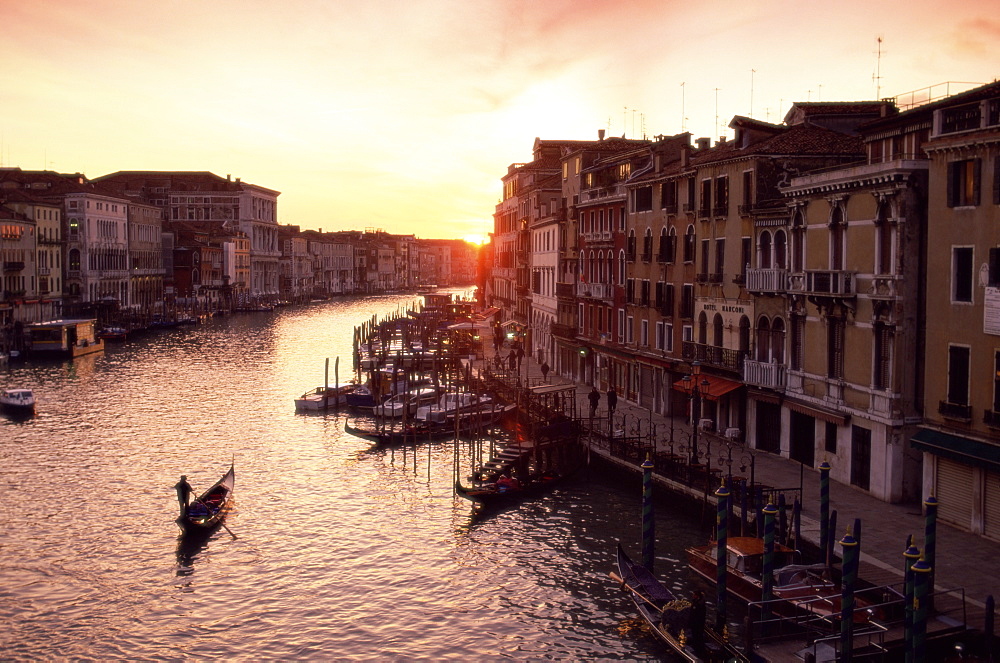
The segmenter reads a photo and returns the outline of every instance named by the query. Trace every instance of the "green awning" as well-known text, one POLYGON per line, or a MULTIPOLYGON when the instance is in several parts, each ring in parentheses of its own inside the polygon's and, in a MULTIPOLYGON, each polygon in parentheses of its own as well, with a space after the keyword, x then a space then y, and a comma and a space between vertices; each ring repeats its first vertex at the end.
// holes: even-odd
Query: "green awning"
POLYGON ((922 428, 911 438, 912 445, 918 449, 959 462, 970 465, 980 465, 991 471, 1000 472, 1000 446, 986 443, 964 437, 941 432, 932 429, 922 428))

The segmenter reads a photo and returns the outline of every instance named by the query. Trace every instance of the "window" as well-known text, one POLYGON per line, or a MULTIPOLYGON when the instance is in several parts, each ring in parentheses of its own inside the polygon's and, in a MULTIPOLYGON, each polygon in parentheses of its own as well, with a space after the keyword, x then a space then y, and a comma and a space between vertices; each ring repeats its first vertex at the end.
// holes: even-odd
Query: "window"
POLYGON ((710 240, 704 238, 701 242, 701 266, 699 271, 699 275, 704 278, 707 277, 708 271, 710 244, 710 240))
POLYGON ((801 209, 797 210, 793 215, 792 219, 791 238, 791 271, 796 273, 803 272, 805 263, 805 225, 801 209))
POLYGON ((677 209, 677 181, 669 181, 661 184, 661 207, 671 213, 676 213, 677 209))
POLYGON ((800 314, 795 314, 790 318, 791 326, 791 347, 790 368, 793 370, 803 370, 803 354, 804 344, 805 316, 800 314))
POLYGON ((693 318, 694 304, 694 289, 692 284, 683 284, 682 289, 681 314, 682 318, 690 319, 693 318))
POLYGON ((661 263, 669 262, 668 258, 670 251, 670 238, 667 232, 667 228, 661 228, 658 250, 657 257, 657 261, 661 263))
POLYGON ((769 231, 765 230, 761 232, 759 239, 758 264, 759 268, 768 269, 772 267, 771 258, 772 252, 771 239, 771 235, 769 231))
POLYGON ((647 307, 650 305, 650 280, 643 280, 641 283, 641 296, 640 305, 647 307))
POLYGON ((950 345, 948 351, 948 383, 947 402, 951 404, 964 405, 969 405, 969 380, 970 358, 970 347, 950 345))
POLYGON ((627 343, 631 344, 634 343, 634 320, 633 316, 627 316, 627 343))
POLYGON ((952 297, 952 303, 971 303, 973 294, 973 247, 953 247, 952 297))
POLYGON ((699 217, 707 216, 711 213, 712 197, 711 198, 712 183, 710 179, 702 180, 701 189, 701 195, 698 212, 699 217))
POLYGON ((690 325, 684 325, 682 328, 682 342, 692 342, 693 338, 693 327, 690 325))
POLYGON ((990 248, 989 251, 988 276, 988 285, 992 287, 996 287, 1000 286, 1000 248, 990 248))
POLYGON ((648 347, 649 343, 648 330, 648 320, 643 319, 640 323, 640 344, 645 347, 648 347))
POLYGON ((828 369, 827 374, 829 378, 838 379, 843 379, 844 375, 844 362, 845 322, 842 318, 832 317, 827 318, 828 344, 828 369))
POLYGON ((753 204, 754 174, 753 170, 743 171, 742 177, 743 181, 742 202, 746 209, 751 208, 753 204))
POLYGON ((844 270, 845 258, 844 254, 845 246, 846 224, 842 210, 839 206, 834 208, 830 224, 830 270, 844 270))
POLYGON ((625 309, 618 309, 618 341, 622 342, 625 337, 625 309))
POLYGON ((690 225, 687 228, 684 238, 683 257, 683 261, 686 263, 693 263, 695 259, 695 240, 696 242, 694 227, 690 225))
POLYGON ((879 208, 876 220, 876 228, 877 250, 876 257, 877 261, 876 268, 876 274, 894 274, 892 259, 892 227, 887 218, 887 205, 881 204, 879 208))
POLYGON ((874 345, 873 388, 885 390, 890 388, 892 355, 895 328, 880 321, 874 324, 874 345))
POLYGON ((725 239, 721 238, 716 239, 715 266, 715 270, 714 274, 716 275, 718 282, 721 282, 724 271, 725 247, 725 239))
POLYGON ((752 247, 752 238, 748 237, 743 237, 741 240, 741 255, 740 274, 745 283, 746 271, 750 264, 752 247))
POLYGON ((729 204, 728 195, 728 176, 722 176, 715 179, 715 204, 713 213, 717 216, 723 216, 728 215, 728 208, 729 204))
POLYGON ((580 303, 578 306, 578 332, 582 334, 585 333, 585 309, 584 304, 580 303))
POLYGON ((634 262, 636 258, 636 241, 635 230, 633 229, 629 231, 629 235, 627 239, 627 260, 630 262, 634 262))
POLYGON ((947 202, 949 207, 974 206, 979 205, 981 159, 970 159, 948 163, 947 184, 947 202))
POLYGON ((626 282, 626 302, 630 304, 635 304, 635 279, 629 278, 626 282))
POLYGON ((836 423, 826 422, 825 425, 825 452, 832 454, 837 454, 837 439, 838 427, 836 423))
POLYGON ((619 253, 618 276, 618 283, 623 285, 626 281, 626 268, 625 251, 621 250, 619 253))
POLYGON ((653 242, 652 233, 651 229, 647 227, 644 237, 642 260, 648 262, 652 260, 653 242))
POLYGON ((661 350, 665 350, 664 341, 664 323, 661 321, 657 321, 655 327, 655 332, 654 345, 655 349, 661 350))
POLYGON ((634 190, 635 210, 639 212, 651 211, 653 206, 652 203, 652 186, 645 186, 634 190))

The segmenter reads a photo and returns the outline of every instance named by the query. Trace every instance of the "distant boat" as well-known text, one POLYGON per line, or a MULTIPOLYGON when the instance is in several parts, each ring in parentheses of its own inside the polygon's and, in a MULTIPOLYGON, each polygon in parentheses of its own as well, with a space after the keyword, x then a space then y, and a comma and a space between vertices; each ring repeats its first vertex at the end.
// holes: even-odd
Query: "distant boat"
POLYGON ((21 388, 19 389, 5 389, 0 392, 0 408, 12 415, 21 416, 29 416, 34 414, 36 401, 32 390, 21 388))
POLYGON ((105 340, 119 341, 123 341, 127 339, 128 331, 122 327, 106 327, 97 332, 97 338, 105 340))
POLYGON ((232 506, 235 479, 234 466, 231 465, 227 473, 207 490, 189 504, 184 515, 177 518, 176 522, 186 536, 206 536, 216 529, 223 522, 232 506))
POLYGON ((437 402, 441 392, 437 387, 421 387, 404 393, 397 394, 373 408, 373 414, 378 417, 393 418, 400 418, 404 416, 413 416, 419 407, 437 402))

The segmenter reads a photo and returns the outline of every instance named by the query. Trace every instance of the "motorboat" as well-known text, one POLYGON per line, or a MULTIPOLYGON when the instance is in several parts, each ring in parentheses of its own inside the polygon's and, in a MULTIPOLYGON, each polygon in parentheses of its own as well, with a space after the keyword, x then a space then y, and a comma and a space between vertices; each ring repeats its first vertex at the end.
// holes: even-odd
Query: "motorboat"
POLYGON ((336 407, 346 402, 346 397, 353 392, 355 384, 349 384, 336 387, 320 386, 310 391, 293 400, 297 411, 318 411, 336 407))
POLYGON ((34 413, 35 409, 36 400, 32 390, 23 388, 16 388, 0 390, 0 408, 9 413, 14 415, 29 416, 34 413))
POLYGON ((405 416, 411 417, 416 414, 418 408, 438 402, 441 392, 437 387, 422 387, 403 393, 397 394, 373 408, 373 414, 378 417, 393 418, 399 418, 405 416))
POLYGON ((456 416, 478 412, 484 412, 483 408, 494 404, 489 396, 466 392, 458 392, 450 391, 443 393, 437 403, 420 407, 419 406, 415 414, 415 419, 419 421, 444 422, 456 416))

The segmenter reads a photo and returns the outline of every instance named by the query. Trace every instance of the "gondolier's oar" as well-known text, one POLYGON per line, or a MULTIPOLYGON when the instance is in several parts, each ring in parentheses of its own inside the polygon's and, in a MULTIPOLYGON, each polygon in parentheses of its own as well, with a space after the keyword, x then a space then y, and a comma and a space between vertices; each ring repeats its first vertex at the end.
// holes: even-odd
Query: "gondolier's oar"
MULTIPOLYGON (((219 523, 231 536, 234 540, 238 538, 228 527, 225 523, 224 520, 220 520, 219 523)), ((208 513, 212 513, 212 511, 208 505, 199 498, 195 496, 195 501, 202 504, 206 509, 208 513)))
POLYGON ((662 608, 647 598, 640 592, 630 585, 615 572, 609 572, 610 577, 621 585, 622 589, 626 588, 632 591, 639 598, 653 607, 659 612, 661 612, 662 608))

